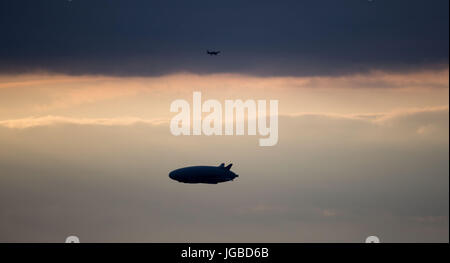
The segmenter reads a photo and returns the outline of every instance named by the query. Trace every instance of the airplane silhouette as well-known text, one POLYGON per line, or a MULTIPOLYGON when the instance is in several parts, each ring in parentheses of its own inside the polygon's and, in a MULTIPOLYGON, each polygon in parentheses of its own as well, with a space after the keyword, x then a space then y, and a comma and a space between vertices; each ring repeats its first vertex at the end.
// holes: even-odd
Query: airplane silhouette
POLYGON ((216 55, 217 55, 221 52, 219 51, 211 51, 207 50, 207 54, 211 56, 216 55))

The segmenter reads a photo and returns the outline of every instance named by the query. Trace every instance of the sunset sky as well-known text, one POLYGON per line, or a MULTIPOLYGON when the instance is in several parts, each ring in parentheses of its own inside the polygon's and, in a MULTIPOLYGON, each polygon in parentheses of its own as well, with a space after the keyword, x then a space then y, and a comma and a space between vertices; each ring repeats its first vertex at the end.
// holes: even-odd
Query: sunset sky
POLYGON ((449 4, 448 0, 424 1, 353 0, 289 1, 184 1, 0 0, 0 242, 61 242, 70 234, 77 234, 83 242, 361 242, 369 235, 377 235, 385 242, 449 242, 449 4), (201 91, 204 99, 279 100, 279 140, 275 147, 258 147, 258 136, 173 136, 169 130, 171 102, 179 98, 192 102, 193 91, 201 91), (233 163, 233 170, 240 175, 236 181, 215 185, 186 185, 169 180, 168 172, 188 165, 218 165, 223 162, 233 163), (220 56, 207 56, 206 49, 221 50, 220 56))

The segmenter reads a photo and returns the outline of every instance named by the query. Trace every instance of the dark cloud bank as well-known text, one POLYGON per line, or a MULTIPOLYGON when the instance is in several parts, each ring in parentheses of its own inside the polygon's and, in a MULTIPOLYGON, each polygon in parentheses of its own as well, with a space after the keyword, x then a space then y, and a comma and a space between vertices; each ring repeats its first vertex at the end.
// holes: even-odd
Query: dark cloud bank
POLYGON ((215 73, 228 72, 263 75, 333 75, 367 71, 372 69, 391 70, 414 70, 426 68, 448 67, 449 25, 449 4, 448 0, 422 1, 389 1, 377 0, 372 2, 361 0, 331 1, 127 1, 109 1, 75 0, 70 2, 61 0, 45 1, 26 0, 18 1, 2 0, 0 4, 0 73, 21 73, 39 70, 76 74, 142 75, 157 75, 185 71, 197 73, 215 73), (211 58, 205 54, 207 48, 223 50, 223 55, 211 58))

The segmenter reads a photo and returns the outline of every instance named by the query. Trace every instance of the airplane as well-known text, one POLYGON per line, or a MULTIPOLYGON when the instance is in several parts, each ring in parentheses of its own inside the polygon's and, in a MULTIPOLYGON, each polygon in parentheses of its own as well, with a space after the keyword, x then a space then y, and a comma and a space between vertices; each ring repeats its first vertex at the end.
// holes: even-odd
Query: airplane
POLYGON ((182 183, 193 184, 216 184, 229 181, 233 181, 238 175, 231 171, 232 163, 227 166, 223 163, 218 166, 194 166, 177 169, 169 173, 169 177, 174 180, 182 183))
POLYGON ((211 56, 216 55, 217 55, 222 51, 211 51, 207 50, 207 54, 211 56))

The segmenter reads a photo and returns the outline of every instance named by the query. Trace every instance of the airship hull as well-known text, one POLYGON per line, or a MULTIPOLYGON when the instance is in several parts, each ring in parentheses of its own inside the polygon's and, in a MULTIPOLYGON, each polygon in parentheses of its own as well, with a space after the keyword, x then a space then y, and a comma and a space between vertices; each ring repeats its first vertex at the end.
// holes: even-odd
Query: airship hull
POLYGON ((231 166, 225 168, 223 164, 217 167, 213 166, 194 166, 182 168, 173 171, 169 173, 169 177, 174 180, 182 183, 193 184, 216 184, 220 183, 234 180, 238 176, 233 172, 229 170, 231 166))

